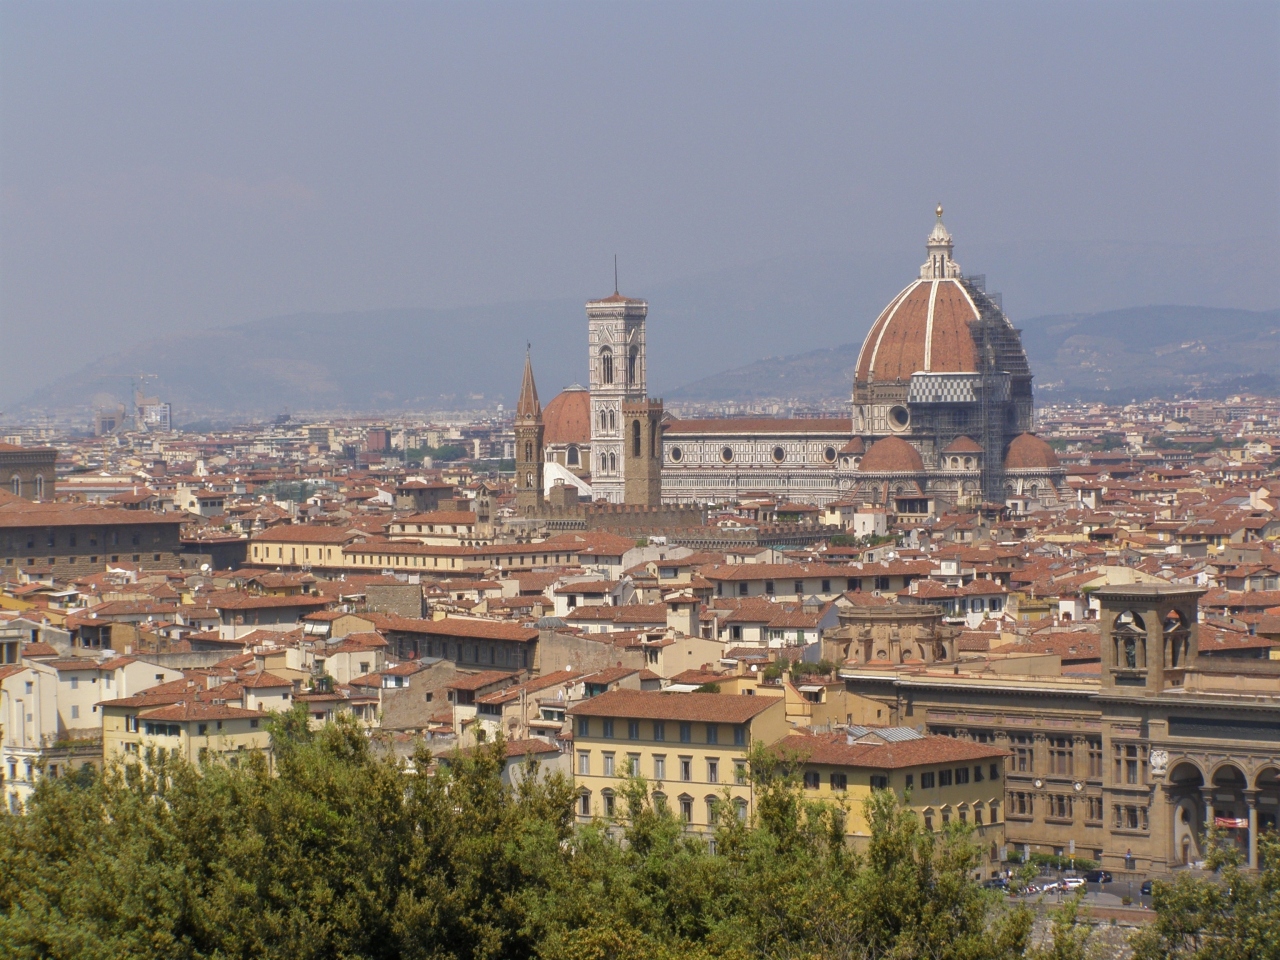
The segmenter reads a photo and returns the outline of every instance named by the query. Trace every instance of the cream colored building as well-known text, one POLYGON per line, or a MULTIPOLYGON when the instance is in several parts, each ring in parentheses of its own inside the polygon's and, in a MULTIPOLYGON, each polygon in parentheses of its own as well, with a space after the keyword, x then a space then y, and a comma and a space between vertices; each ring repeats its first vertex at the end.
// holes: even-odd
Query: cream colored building
POLYGON ((752 742, 775 743, 788 733, 784 703, 780 697, 737 696, 709 693, 680 693, 616 690, 599 695, 568 709, 574 732, 572 765, 577 789, 577 812, 580 821, 625 813, 618 805, 623 778, 629 770, 644 777, 650 783, 655 801, 666 805, 694 831, 711 832, 726 790, 735 814, 748 816, 753 802, 746 763, 752 742))
POLYGON ((185 701, 157 707, 140 709, 134 705, 101 704, 103 716, 103 753, 107 761, 117 758, 144 762, 152 750, 169 756, 180 757, 194 764, 220 758, 235 763, 250 750, 270 751, 270 737, 265 724, 267 713, 204 700, 194 695, 185 701))
POLYGON ((953 820, 974 826, 974 840, 981 849, 984 870, 998 870, 1004 836, 1002 810, 1006 749, 942 736, 928 736, 904 727, 871 728, 854 726, 833 734, 819 735, 793 734, 774 747, 778 754, 794 758, 800 766, 806 797, 833 801, 847 808, 846 834, 856 844, 871 836, 864 804, 874 790, 892 789, 919 817, 926 830, 938 830, 953 820))

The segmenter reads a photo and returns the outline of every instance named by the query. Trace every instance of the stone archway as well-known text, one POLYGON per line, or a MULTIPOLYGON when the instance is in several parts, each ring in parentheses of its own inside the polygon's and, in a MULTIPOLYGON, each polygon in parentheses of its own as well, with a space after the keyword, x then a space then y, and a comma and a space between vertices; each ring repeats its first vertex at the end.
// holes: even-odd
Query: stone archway
POLYGON ((1276 831, 1280 826, 1277 821, 1280 816, 1280 766, 1266 766, 1257 771, 1254 778, 1254 787, 1256 791, 1257 825, 1259 833, 1266 831, 1276 831))
POLYGON ((1187 865, 1203 858, 1201 838, 1205 830, 1203 792, 1205 780, 1202 770, 1192 761, 1184 760, 1175 763, 1170 771, 1166 787, 1172 807, 1171 864, 1187 865))
POLYGON ((1249 817, 1248 796, 1249 780, 1239 765, 1231 761, 1227 761, 1217 766, 1212 772, 1210 778, 1211 789, 1209 802, 1212 810, 1212 824, 1221 830, 1227 842, 1234 845, 1246 854, 1249 848, 1249 817))

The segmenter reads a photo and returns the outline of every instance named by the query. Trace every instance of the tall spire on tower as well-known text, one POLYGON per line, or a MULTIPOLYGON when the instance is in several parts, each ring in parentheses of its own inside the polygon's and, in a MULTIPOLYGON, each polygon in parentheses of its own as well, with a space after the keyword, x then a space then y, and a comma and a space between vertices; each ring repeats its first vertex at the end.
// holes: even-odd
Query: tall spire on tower
POLYGON ((525 420, 540 419, 542 413, 534 379, 531 362, 531 347, 527 345, 526 360, 520 394, 516 409, 517 420, 525 420))

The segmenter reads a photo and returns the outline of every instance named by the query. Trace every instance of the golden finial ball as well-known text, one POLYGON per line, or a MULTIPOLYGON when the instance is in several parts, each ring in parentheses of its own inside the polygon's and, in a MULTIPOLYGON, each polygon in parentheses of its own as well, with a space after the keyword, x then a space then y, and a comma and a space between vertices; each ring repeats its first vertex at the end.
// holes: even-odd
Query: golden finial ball
POLYGON ((941 204, 938 204, 936 208, 936 214, 939 219, 941 219, 943 212, 943 208, 941 204))

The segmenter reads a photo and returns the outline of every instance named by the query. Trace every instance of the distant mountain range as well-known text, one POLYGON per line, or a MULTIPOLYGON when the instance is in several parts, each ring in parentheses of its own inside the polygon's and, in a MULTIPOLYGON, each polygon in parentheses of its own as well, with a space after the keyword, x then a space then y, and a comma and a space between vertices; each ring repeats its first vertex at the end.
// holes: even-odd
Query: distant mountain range
MULTIPOLYGON (((1280 310, 1254 311, 1177 306, 1150 306, 1097 313, 1035 317, 1020 324, 1041 402, 1055 398, 1124 401, 1161 396, 1219 397, 1238 392, 1280 394, 1280 310)), ((860 342, 788 356, 765 359, 696 381, 670 394, 672 400, 699 401, 755 400, 789 396, 809 402, 848 398, 860 347, 860 342)))
MULTIPOLYGON (((195 332, 179 332, 126 342, 28 396, 0 396, 11 413, 81 412, 128 399, 128 374, 158 373, 146 390, 173 403, 177 423, 294 412, 340 413, 482 409, 515 402, 526 341, 531 343, 539 390, 545 402, 563 387, 586 379, 586 322, 581 298, 457 308, 297 314, 195 332)), ((1270 291, 1270 266, 1252 244, 1205 248, 1054 243, 961 248, 963 264, 999 263, 1003 276, 989 276, 989 289, 1003 289, 1005 306, 1023 333, 1041 396, 1124 398, 1179 394, 1219 395, 1240 390, 1280 392, 1280 311, 1159 306, 1095 312, 1102 305, 1169 298, 1253 306, 1270 291), (1026 319, 1018 304, 1032 301, 1062 305, 1079 312, 1026 319)), ((811 401, 848 398, 859 344, 880 309, 915 273, 919 251, 885 249, 863 254, 829 254, 779 258, 631 290, 649 301, 649 392, 676 401, 789 398, 811 401)))

